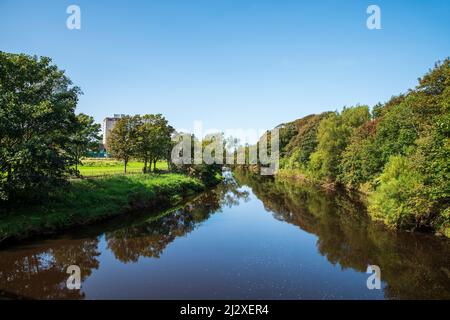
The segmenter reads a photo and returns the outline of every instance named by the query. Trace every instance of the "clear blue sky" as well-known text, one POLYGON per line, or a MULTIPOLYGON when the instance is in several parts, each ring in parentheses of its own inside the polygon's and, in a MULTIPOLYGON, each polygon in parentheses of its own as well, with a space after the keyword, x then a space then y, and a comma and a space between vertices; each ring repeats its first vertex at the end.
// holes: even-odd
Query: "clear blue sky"
POLYGON ((83 91, 77 111, 92 115, 99 123, 104 117, 117 113, 139 114, 148 113, 163 113, 176 128, 192 129, 194 119, 203 121, 208 128, 266 128, 310 114, 328 110, 340 110, 344 105, 367 104, 372 105, 415 86, 417 78, 425 73, 436 61, 450 55, 450 1, 443 0, 429 1, 342 1, 192 0, 129 1, 57 0, 0 0, 0 51, 50 56, 83 91), (366 25, 366 8, 371 4, 380 5, 382 15, 382 30, 367 30, 366 25), (71 4, 79 5, 82 13, 82 27, 79 31, 66 29, 67 7, 71 4))

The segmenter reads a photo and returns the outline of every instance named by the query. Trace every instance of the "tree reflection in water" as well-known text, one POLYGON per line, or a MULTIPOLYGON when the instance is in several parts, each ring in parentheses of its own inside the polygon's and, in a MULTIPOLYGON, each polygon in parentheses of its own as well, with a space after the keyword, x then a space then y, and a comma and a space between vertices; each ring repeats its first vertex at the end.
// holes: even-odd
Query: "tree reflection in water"
POLYGON ((88 240, 82 239, 68 239, 64 238, 41 243, 36 247, 31 245, 19 250, 14 249, 0 252, 0 292, 7 297, 51 299, 80 299, 85 297, 81 290, 68 290, 66 286, 66 282, 69 275, 66 273, 67 267, 73 264, 80 266, 81 270, 81 282, 91 275, 93 269, 97 269, 99 265, 97 258, 100 254, 97 249, 98 243, 97 238, 88 240))
POLYGON ((65 285, 69 275, 65 272, 70 265, 78 265, 81 269, 81 278, 82 282, 90 276, 93 270, 99 268, 99 262, 97 258, 100 254, 98 250, 99 237, 104 231, 108 247, 114 254, 117 259, 123 262, 135 262, 141 257, 159 258, 166 246, 178 237, 183 236, 195 229, 201 222, 207 220, 211 214, 220 212, 222 207, 238 205, 241 200, 246 201, 249 195, 246 191, 239 190, 236 182, 230 175, 226 175, 223 183, 216 188, 200 195, 179 209, 157 217, 152 213, 120 219, 100 225, 87 228, 80 233, 75 233, 63 238, 41 242, 0 251, 0 297, 13 298, 66 299, 80 299, 85 298, 82 290, 68 290, 65 285))
POLYGON ((377 223, 370 221, 364 205, 356 195, 343 192, 324 190, 310 184, 292 181, 280 181, 255 175, 246 171, 236 170, 235 176, 239 183, 251 187, 252 191, 263 203, 265 208, 273 213, 275 218, 292 224, 318 237, 317 244, 318 250, 333 264, 339 264, 343 269, 350 268, 364 273, 370 263, 381 267, 382 280, 386 282, 385 297, 392 299, 450 299, 450 241, 430 235, 390 231, 377 223))
POLYGON ((240 189, 235 180, 228 173, 223 183, 218 187, 197 197, 182 208, 161 217, 155 220, 151 219, 146 222, 141 222, 132 226, 106 233, 106 237, 108 246, 114 253, 116 258, 123 262, 135 262, 141 257, 146 257, 159 258, 165 247, 178 237, 186 235, 193 230, 204 221, 208 219, 210 215, 221 211, 224 206, 231 207, 239 204, 239 201, 245 201, 249 198, 249 193, 240 189))
POLYGON ((99 256, 105 251, 112 252, 114 258, 123 263, 136 263, 141 257, 159 259, 167 246, 177 238, 188 234, 216 213, 248 201, 261 201, 266 209, 272 213, 274 218, 296 226, 317 237, 317 249, 331 264, 365 273, 367 266, 373 264, 380 266, 385 287, 384 292, 385 297, 395 299, 440 298, 450 299, 450 241, 423 234, 398 233, 384 229, 381 225, 371 222, 366 213, 365 207, 353 194, 324 191, 312 185, 278 181, 237 170, 234 179, 228 174, 223 184, 208 192, 203 193, 177 210, 157 214, 153 212, 132 214, 104 223, 69 233, 57 239, 32 242, 0 251, 0 290, 4 295, 46 299, 85 299, 84 291, 66 289, 67 267, 72 264, 80 266, 83 283, 90 277, 94 278, 94 270, 99 269, 98 274, 109 267, 108 262, 99 256))

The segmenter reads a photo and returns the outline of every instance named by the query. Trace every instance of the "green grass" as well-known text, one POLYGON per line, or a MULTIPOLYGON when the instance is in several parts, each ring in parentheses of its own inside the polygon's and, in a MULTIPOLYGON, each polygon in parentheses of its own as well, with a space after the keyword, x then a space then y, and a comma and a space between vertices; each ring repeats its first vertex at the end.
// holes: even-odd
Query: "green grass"
MULTIPOLYGON (((123 174, 124 171, 123 162, 108 158, 104 159, 88 159, 90 158, 82 160, 83 165, 78 166, 78 171, 79 169, 81 175, 85 177, 96 177, 123 174)), ((141 173, 145 163, 138 161, 130 161, 127 166, 127 173, 135 174, 136 173, 141 173)), ((168 169, 166 161, 158 161, 157 164, 157 170, 166 170, 168 169)))
POLYGON ((54 195, 52 199, 45 204, 26 208, 19 208, 12 213, 0 217, 0 242, 9 239, 22 239, 32 235, 50 233, 76 226, 88 224, 141 208, 154 208, 161 209, 176 205, 182 200, 205 189, 204 185, 199 180, 182 175, 175 174, 147 175, 140 174, 128 176, 114 176, 92 179, 77 180, 71 181, 69 187, 60 191, 54 195))

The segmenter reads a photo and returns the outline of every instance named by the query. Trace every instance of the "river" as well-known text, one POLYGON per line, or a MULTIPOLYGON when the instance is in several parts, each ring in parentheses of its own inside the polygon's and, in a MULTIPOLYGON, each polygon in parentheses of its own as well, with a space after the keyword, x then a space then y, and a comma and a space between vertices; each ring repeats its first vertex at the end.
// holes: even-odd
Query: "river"
POLYGON ((282 182, 238 171, 233 177, 228 173, 223 184, 200 195, 181 207, 163 213, 143 212, 135 213, 93 226, 82 228, 51 238, 30 240, 19 245, 0 249, 0 292, 2 296, 47 299, 420 299, 450 299, 450 241, 432 235, 390 231, 369 219, 364 205, 353 195, 322 190, 311 185, 282 182), (80 267, 81 290, 69 290, 65 284, 69 276, 67 269, 71 264, 80 267), (366 273, 368 265, 380 266, 381 289, 369 289, 366 282, 371 274, 366 273))

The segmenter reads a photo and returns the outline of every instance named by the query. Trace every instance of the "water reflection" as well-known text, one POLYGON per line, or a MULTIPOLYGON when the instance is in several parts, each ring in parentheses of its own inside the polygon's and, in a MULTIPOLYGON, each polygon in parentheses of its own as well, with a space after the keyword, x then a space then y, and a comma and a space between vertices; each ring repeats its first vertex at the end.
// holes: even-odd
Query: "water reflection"
POLYGON ((78 265, 81 269, 81 282, 89 277, 94 269, 98 269, 99 265, 97 258, 100 254, 98 247, 99 237, 103 232, 109 249, 113 252, 116 259, 125 263, 138 261, 140 257, 159 258, 166 246, 177 238, 186 235, 207 219, 213 214, 221 211, 222 207, 230 207, 248 199, 249 193, 238 189, 237 183, 230 174, 226 174, 222 184, 213 190, 203 193, 178 210, 164 212, 160 214, 149 213, 136 216, 120 218, 114 221, 87 228, 79 232, 73 232, 62 238, 52 240, 34 241, 29 244, 0 251, 0 298, 78 299, 85 298, 84 292, 77 290, 68 290, 66 286, 68 275, 66 271, 69 265, 78 265))
POLYGON ((237 171, 236 176, 240 183, 251 187, 254 194, 263 202, 266 209, 272 212, 275 218, 298 226, 302 229, 317 236, 317 248, 331 264, 339 264, 343 269, 350 268, 364 273, 369 264, 379 265, 382 271, 382 279, 386 284, 384 292, 386 298, 395 299, 450 299, 450 241, 428 235, 389 231, 379 224, 371 222, 367 215, 365 206, 355 195, 333 191, 326 191, 306 183, 279 181, 268 179, 243 171, 237 171))
POLYGON ((87 239, 57 239, 57 240, 41 242, 38 246, 28 246, 4 251, 0 253, 0 297, 13 298, 69 299, 77 299, 84 298, 84 294, 78 290, 68 290, 66 286, 67 277, 70 276, 66 272, 68 266, 75 264, 81 266, 81 280, 83 281, 91 275, 93 269, 97 269, 100 265, 96 258, 100 254, 97 247, 98 243, 97 239, 85 240, 87 239))
POLYGON ((246 201, 250 193, 238 189, 237 182, 229 175, 227 175, 222 185, 210 192, 204 193, 192 201, 182 208, 172 213, 156 218, 152 217, 148 221, 140 222, 128 227, 106 233, 106 239, 108 244, 108 248, 114 253, 116 258, 123 262, 136 262, 141 257, 146 257, 159 258, 166 246, 177 238, 188 234, 204 221, 208 219, 212 213, 220 212, 223 206, 230 207, 235 205, 239 205, 239 201, 246 201))
POLYGON ((325 297, 330 289, 339 292, 332 280, 340 284, 339 272, 352 271, 344 279, 357 279, 347 285, 354 290, 343 297, 362 298, 361 294, 366 293, 365 282, 367 265, 374 264, 381 266, 384 289, 381 297, 396 299, 425 298, 450 298, 450 241, 426 235, 391 232, 370 221, 365 213, 365 206, 351 195, 337 192, 326 192, 313 186, 281 182, 239 171, 235 180, 228 174, 223 184, 211 191, 202 194, 175 211, 159 213, 152 212, 133 214, 102 224, 76 231, 54 239, 38 240, 0 251, 0 293, 4 296, 49 299, 75 299, 107 297, 116 292, 118 297, 171 298, 211 298, 211 292, 222 298, 275 298, 284 293, 287 298, 304 297, 325 297), (80 265, 83 284, 83 290, 66 290, 67 268, 71 264, 80 265), (139 288, 140 278, 133 283, 133 272, 152 283, 139 288), (327 286, 324 282, 307 283, 313 278, 332 282, 327 286), (303 233, 313 235, 312 241, 304 241, 303 233), (189 261, 186 260, 186 250, 196 250, 190 253, 189 261), (170 250, 170 243, 178 243, 178 247, 170 250), (118 282, 117 287, 108 288, 114 281, 118 282), (337 266, 343 271, 333 270, 332 266, 337 266), (204 225, 201 232, 192 232, 204 225), (173 287, 166 289, 169 280, 173 287), (271 218, 261 205, 275 218, 271 218), (315 263, 322 263, 319 269, 315 263))

